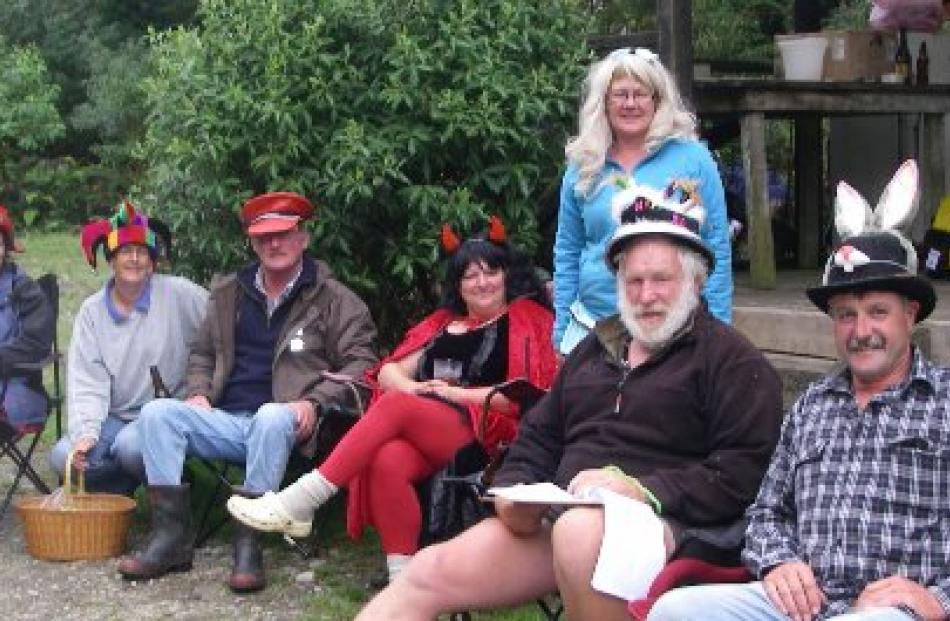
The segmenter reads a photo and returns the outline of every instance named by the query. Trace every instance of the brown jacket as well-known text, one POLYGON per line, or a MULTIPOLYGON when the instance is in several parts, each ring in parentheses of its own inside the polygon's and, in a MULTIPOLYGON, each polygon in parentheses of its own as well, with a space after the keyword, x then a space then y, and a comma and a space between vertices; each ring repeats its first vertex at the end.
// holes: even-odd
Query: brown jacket
MULTIPOLYGON (((316 269, 316 282, 311 286, 303 286, 293 301, 283 329, 279 336, 273 360, 273 396, 275 402, 282 403, 305 399, 312 402, 316 411, 335 403, 351 404, 353 398, 345 385, 322 379, 321 372, 327 371, 359 377, 378 360, 374 348, 376 329, 368 309, 361 298, 335 279, 327 265, 306 255, 303 260, 313 262, 316 269), (303 350, 293 352, 289 342, 299 336, 305 344, 303 350)), ((189 357, 187 376, 187 395, 205 395, 213 405, 219 399, 234 365, 236 308, 242 287, 234 273, 211 282, 206 318, 189 357)), ((314 436, 298 448, 306 456, 312 456, 316 449, 314 436)))

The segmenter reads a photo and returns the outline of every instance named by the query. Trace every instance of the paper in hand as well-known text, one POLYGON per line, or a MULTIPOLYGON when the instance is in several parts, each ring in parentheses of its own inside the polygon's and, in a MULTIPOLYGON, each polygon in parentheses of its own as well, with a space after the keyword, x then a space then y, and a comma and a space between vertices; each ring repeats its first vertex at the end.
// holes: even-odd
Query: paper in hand
POLYGON ((603 501, 596 498, 577 497, 550 482, 529 484, 518 484, 507 487, 492 487, 487 490, 486 495, 487 499, 501 498, 518 503, 574 506, 593 505, 602 505, 603 501))

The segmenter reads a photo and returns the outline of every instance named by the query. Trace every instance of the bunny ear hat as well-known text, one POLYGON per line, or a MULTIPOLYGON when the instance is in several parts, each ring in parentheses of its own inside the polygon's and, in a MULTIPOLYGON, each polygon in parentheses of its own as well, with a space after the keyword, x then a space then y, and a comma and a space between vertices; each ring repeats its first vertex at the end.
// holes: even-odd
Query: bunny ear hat
POLYGON ((821 286, 807 289, 808 298, 819 308, 827 313, 830 298, 837 293, 868 291, 888 291, 897 293, 920 304, 916 322, 923 321, 932 311, 936 302, 936 295, 930 282, 917 274, 917 256, 914 247, 900 230, 910 224, 916 211, 919 175, 915 160, 907 160, 899 168, 883 191, 876 207, 872 210, 867 201, 845 181, 838 184, 835 202, 835 226, 842 240, 836 247, 826 263, 821 286))

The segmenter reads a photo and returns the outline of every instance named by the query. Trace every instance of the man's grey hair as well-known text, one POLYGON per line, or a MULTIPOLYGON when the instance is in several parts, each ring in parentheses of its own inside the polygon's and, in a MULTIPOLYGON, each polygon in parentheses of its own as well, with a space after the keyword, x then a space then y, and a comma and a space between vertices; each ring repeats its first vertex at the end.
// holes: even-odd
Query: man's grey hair
MULTIPOLYGON (((671 242, 676 245, 683 273, 685 279, 696 282, 700 291, 704 288, 709 275, 709 267, 707 262, 700 253, 685 246, 671 242)), ((625 276, 625 258, 627 253, 634 247, 635 243, 631 243, 626 246, 617 256, 618 275, 625 276)))

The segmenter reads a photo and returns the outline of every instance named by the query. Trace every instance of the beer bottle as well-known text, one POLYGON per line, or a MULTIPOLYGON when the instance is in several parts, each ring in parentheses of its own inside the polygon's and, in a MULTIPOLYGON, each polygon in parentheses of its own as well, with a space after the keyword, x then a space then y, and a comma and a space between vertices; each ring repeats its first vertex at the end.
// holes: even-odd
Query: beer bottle
POLYGON ((927 86, 929 83, 929 58, 927 50, 926 42, 922 41, 920 45, 916 63, 916 84, 919 86, 927 86))
POLYGON ((912 84, 911 61, 911 57, 907 42, 906 29, 902 28, 899 32, 899 42, 895 57, 894 69, 895 73, 899 75, 905 84, 912 84))

